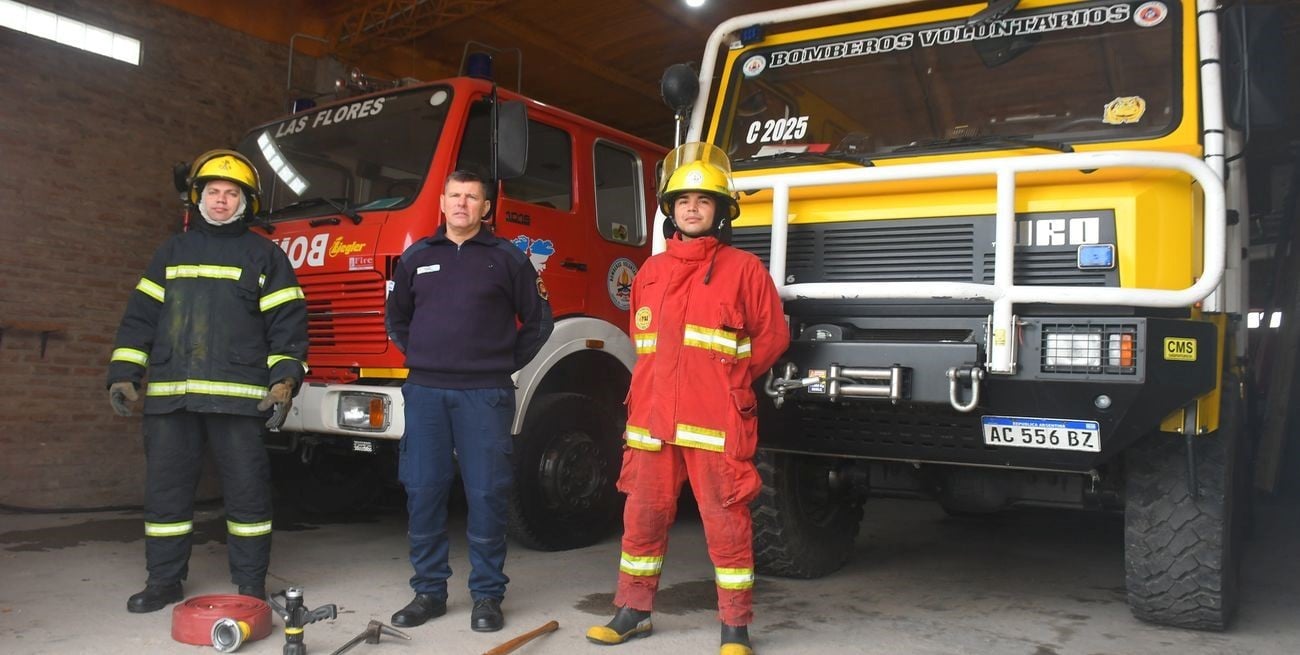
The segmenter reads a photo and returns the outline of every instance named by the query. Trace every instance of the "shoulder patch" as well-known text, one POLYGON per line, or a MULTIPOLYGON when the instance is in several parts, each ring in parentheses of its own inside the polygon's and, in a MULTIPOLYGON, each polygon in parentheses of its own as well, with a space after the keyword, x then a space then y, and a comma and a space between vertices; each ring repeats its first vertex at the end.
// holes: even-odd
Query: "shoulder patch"
POLYGON ((538 296, 543 300, 549 301, 549 293, 542 278, 539 275, 536 279, 536 285, 538 296))

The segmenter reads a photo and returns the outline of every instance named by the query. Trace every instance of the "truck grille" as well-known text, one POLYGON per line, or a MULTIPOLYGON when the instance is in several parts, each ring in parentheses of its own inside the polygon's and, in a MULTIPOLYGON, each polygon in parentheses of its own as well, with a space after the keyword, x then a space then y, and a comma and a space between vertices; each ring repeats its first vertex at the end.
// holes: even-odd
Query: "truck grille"
POLYGON ((304 290, 308 309, 308 329, 311 354, 350 354, 381 353, 387 349, 387 338, 383 315, 385 299, 385 280, 374 270, 342 273, 309 274, 300 276, 300 283, 304 290))
MULTIPOLYGON (((848 282, 943 281, 993 283, 993 220, 989 216, 936 219, 879 220, 839 223, 793 225, 789 226, 787 252, 787 283, 848 282)), ((1118 270, 1082 271, 1076 267, 1077 245, 1017 247, 1014 275, 1014 283, 1024 285, 1096 286, 1118 286, 1118 270)), ((754 254, 768 264, 770 256, 770 227, 734 229, 733 244, 754 254)), ((1114 243, 1113 215, 1102 227, 1102 242, 1114 243)))
POLYGON ((941 453, 948 451, 979 451, 989 449, 983 443, 978 416, 958 413, 942 408, 911 406, 900 407, 884 403, 857 402, 835 407, 811 403, 801 406, 802 431, 797 440, 811 448, 838 452, 842 449, 867 444, 884 448, 904 448, 911 452, 928 453, 928 457, 938 460, 950 458, 941 453))

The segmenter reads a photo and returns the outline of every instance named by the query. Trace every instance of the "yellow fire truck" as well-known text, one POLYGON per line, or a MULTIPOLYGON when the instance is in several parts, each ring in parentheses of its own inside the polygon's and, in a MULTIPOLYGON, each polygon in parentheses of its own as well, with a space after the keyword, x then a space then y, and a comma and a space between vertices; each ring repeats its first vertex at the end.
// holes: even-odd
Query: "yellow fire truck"
POLYGON ((762 494, 755 506, 755 544, 760 570, 779 575, 816 578, 840 568, 852 552, 868 494, 934 497, 951 514, 980 514, 1023 505, 1124 510, 1127 596, 1134 615, 1149 622, 1222 630, 1235 606, 1234 514, 1243 495, 1245 448, 1240 361, 1245 280, 1240 268, 1243 225, 1233 220, 1244 199, 1244 170, 1229 156, 1240 136, 1225 124, 1218 16, 1212 0, 1003 0, 975 3, 851 0, 811 4, 733 18, 713 32, 697 77, 706 90, 676 98, 686 139, 712 141, 731 156, 742 207, 734 243, 764 257, 784 299, 794 342, 763 386, 771 402, 760 414, 762 494))

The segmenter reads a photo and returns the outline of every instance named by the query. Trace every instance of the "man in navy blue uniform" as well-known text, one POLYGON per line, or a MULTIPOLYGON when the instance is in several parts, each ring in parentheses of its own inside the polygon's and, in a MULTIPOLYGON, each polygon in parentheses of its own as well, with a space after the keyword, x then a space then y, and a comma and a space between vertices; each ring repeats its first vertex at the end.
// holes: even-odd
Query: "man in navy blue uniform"
POLYGON ((407 492, 413 600, 392 616, 393 626, 414 627, 446 613, 449 545, 446 524, 448 499, 458 460, 468 504, 467 536, 472 570, 468 582, 473 602, 471 629, 483 632, 501 630, 504 621, 500 606, 509 579, 504 572, 508 494, 512 480, 510 430, 516 406, 512 376, 536 355, 554 327, 545 287, 526 255, 514 245, 482 227, 491 207, 487 184, 474 173, 456 171, 447 178, 440 201, 445 223, 432 236, 410 245, 395 265, 387 309, 387 329, 391 340, 404 352, 409 375, 403 389, 406 428, 400 444, 399 477, 407 492))

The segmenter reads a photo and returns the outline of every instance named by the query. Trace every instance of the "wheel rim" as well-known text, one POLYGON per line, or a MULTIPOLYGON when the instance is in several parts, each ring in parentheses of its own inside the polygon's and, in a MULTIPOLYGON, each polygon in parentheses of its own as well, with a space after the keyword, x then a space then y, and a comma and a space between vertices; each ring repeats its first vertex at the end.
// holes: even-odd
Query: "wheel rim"
POLYGON ((599 505, 605 494, 606 479, 600 449, 590 435, 580 431, 571 431, 559 435, 548 444, 539 461, 538 482, 547 506, 566 514, 588 510, 599 505))

